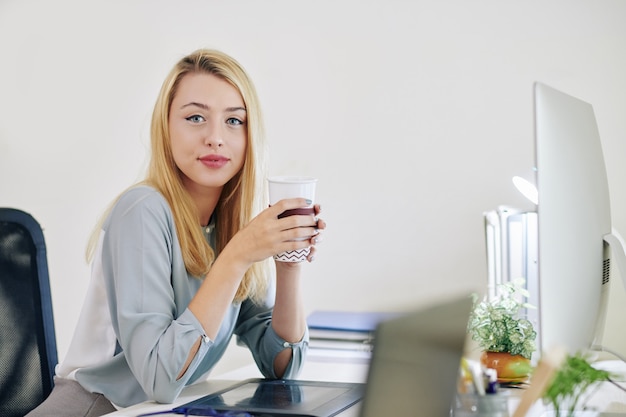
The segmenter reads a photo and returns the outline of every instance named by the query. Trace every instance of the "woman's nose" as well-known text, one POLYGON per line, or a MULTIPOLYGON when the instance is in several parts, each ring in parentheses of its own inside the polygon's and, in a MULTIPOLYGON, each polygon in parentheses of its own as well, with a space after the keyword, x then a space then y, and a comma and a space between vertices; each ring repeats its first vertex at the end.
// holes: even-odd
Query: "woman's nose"
POLYGON ((223 146, 223 138, 221 130, 219 127, 214 125, 213 127, 207 127, 207 129, 204 140, 204 144, 210 147, 215 147, 215 148, 223 146))

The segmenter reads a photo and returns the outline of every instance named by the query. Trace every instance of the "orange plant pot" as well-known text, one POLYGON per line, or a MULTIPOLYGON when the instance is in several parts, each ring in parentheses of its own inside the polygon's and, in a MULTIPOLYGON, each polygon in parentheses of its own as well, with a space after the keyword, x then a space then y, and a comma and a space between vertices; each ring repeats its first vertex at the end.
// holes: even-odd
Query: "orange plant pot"
POLYGON ((502 352, 483 352, 480 359, 481 360, 481 364, 488 368, 496 369, 498 382, 520 382, 525 380, 528 378, 531 369, 530 360, 520 355, 511 355, 510 353, 502 352))

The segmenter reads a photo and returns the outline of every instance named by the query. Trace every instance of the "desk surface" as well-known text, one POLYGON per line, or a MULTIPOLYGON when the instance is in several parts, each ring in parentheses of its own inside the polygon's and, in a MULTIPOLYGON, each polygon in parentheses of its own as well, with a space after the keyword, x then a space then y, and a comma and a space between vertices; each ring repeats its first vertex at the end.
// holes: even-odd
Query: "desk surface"
MULTIPOLYGON (((142 413, 164 411, 227 387, 243 379, 262 377, 254 363, 233 371, 211 377, 207 380, 185 388, 175 403, 171 404, 159 404, 152 402, 141 403, 107 415, 109 417, 134 417, 142 413)), ((343 382, 366 382, 369 363, 362 356, 352 359, 321 356, 307 358, 299 379, 304 380, 309 380, 343 382)), ((599 416, 626 416, 626 393, 613 385, 608 383, 604 383, 589 395, 588 406, 605 412, 599 416)), ((523 390, 517 389, 510 389, 510 395, 509 409, 512 416, 523 390)), ((527 417, 540 417, 544 415, 545 408, 539 400, 528 412, 527 417)), ((339 414, 338 417, 358 417, 360 403, 339 414)), ((626 386, 626 382, 622 382, 621 386, 626 386)))

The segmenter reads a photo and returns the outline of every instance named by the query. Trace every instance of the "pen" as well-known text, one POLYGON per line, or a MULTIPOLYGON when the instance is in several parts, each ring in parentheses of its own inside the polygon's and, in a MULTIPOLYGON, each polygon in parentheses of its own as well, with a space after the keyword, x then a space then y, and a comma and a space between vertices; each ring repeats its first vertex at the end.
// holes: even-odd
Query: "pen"
POLYGON ((243 411, 218 411, 210 407, 197 406, 195 407, 176 407, 176 408, 164 411, 152 412, 139 415, 135 417, 144 417, 168 414, 177 414, 187 416, 199 416, 222 417, 254 417, 250 414, 243 411))
POLYGON ((485 389, 487 394, 496 394, 498 390, 497 376, 497 372, 496 370, 491 368, 486 368, 484 374, 485 372, 486 382, 486 387, 485 389))
POLYGON ((478 364, 470 364, 465 361, 465 364, 469 370, 470 375, 476 391, 476 394, 481 395, 485 395, 485 385, 481 376, 480 365, 478 364))

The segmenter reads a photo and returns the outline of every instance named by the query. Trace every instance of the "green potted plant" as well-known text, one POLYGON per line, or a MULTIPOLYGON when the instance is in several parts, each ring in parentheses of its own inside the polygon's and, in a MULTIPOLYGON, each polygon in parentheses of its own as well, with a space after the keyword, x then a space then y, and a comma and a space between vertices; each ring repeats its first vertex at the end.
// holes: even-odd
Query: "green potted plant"
POLYGON ((618 388, 623 389, 611 379, 611 375, 608 371, 597 369, 592 366, 584 355, 580 354, 568 355, 563 363, 556 372, 551 382, 548 386, 543 395, 544 402, 552 405, 554 417, 573 416, 575 412, 583 411, 585 405, 579 405, 580 400, 584 394, 589 394, 589 388, 598 383, 604 381, 608 381, 616 385, 618 388))
POLYGON ((524 279, 520 278, 498 286, 496 296, 490 299, 485 296, 480 302, 477 294, 473 295, 474 303, 468 324, 468 331, 474 341, 476 341, 482 350, 481 361, 486 367, 496 369, 499 382, 522 382, 526 380, 532 368, 530 361, 536 349, 535 341, 537 334, 532 323, 524 317, 520 317, 520 311, 524 308, 535 308, 525 301, 529 295, 528 291, 524 288, 524 279))

